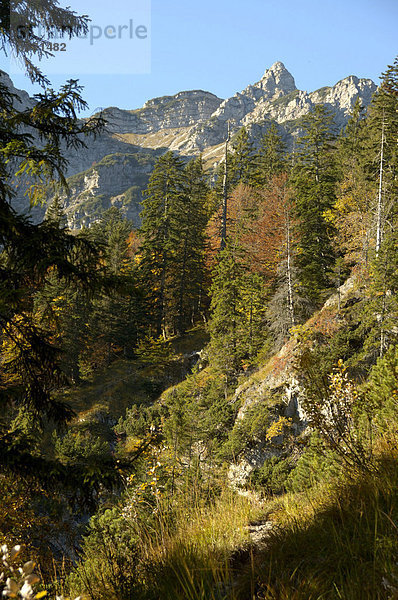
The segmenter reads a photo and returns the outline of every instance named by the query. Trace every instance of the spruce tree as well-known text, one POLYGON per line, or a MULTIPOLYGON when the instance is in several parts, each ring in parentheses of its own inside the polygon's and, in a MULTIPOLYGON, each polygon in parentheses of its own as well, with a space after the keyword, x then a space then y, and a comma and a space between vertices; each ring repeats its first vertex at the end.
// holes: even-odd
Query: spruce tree
POLYGON ((249 184, 252 178, 253 162, 253 145, 250 140, 246 128, 242 127, 239 131, 234 140, 232 145, 234 150, 229 160, 230 168, 230 175, 229 180, 230 186, 234 187, 240 183, 249 184))
POLYGON ((366 140, 368 131, 363 107, 357 99, 346 126, 339 136, 336 150, 340 179, 337 188, 336 202, 330 214, 337 231, 336 242, 338 250, 350 266, 357 264, 366 266, 368 261, 371 236, 372 214, 375 192, 375 182, 370 181, 366 175, 365 165, 366 161, 366 140))
POLYGON ((178 333, 182 333, 188 325, 193 323, 197 314, 204 310, 206 303, 206 283, 205 262, 206 240, 205 231, 208 219, 208 198, 209 190, 206 180, 201 157, 188 162, 185 171, 187 183, 187 201, 184 206, 185 212, 181 213, 180 230, 180 247, 176 250, 175 263, 175 274, 176 284, 175 289, 178 295, 176 299, 177 309, 177 315, 175 329, 178 333))
POLYGON ((254 158, 254 170, 253 179, 258 187, 266 187, 269 183, 274 175, 278 175, 287 169, 286 146, 274 122, 273 123, 262 138, 260 146, 254 158))
POLYGON ((302 127, 304 133, 299 140, 299 144, 291 179, 294 191, 295 215, 297 219, 297 231, 299 238, 299 252, 297 262, 300 273, 300 279, 308 298, 317 306, 322 299, 323 293, 329 285, 329 276, 335 260, 335 254, 333 248, 333 239, 335 232, 333 224, 327 217, 327 213, 335 203, 336 195, 337 172, 334 157, 334 149, 332 145, 334 138, 332 131, 333 116, 324 105, 315 105, 314 109, 303 118, 302 127))
POLYGON ((376 201, 374 207, 374 232, 376 252, 378 252, 386 229, 386 225, 390 227, 398 219, 398 212, 396 199, 398 192, 398 152, 397 147, 398 125, 398 57, 381 77, 382 81, 380 86, 374 96, 369 110, 368 127, 367 131, 368 137, 366 152, 366 169, 368 178, 374 185, 377 181, 376 201))
POLYGON ((236 252, 232 245, 228 243, 225 249, 221 252, 219 261, 214 271, 211 292, 211 309, 210 332, 211 340, 209 348, 209 359, 211 364, 225 375, 227 384, 232 383, 241 369, 244 355, 241 337, 241 312, 243 304, 243 283, 244 271, 241 264, 237 259, 236 252))
POLYGON ((167 153, 159 159, 150 178, 143 203, 142 222, 140 233, 142 241, 141 254, 142 254, 141 267, 144 279, 148 287, 148 307, 153 319, 155 334, 166 336, 174 330, 174 321, 176 312, 175 299, 177 295, 175 287, 179 287, 175 275, 177 259, 181 250, 181 226, 186 223, 188 199, 186 181, 183 162, 171 152, 167 153))
MULTIPOLYGON (((89 237, 101 244, 103 258, 107 271, 114 279, 116 284, 111 294, 105 292, 96 296, 93 300, 92 307, 88 323, 91 349, 98 348, 99 354, 103 356, 105 363, 109 363, 113 356, 117 356, 122 352, 124 356, 130 356, 138 342, 140 325, 139 321, 142 316, 142 308, 140 298, 140 292, 137 275, 137 269, 128 252, 128 240, 132 230, 132 223, 122 215, 120 210, 112 208, 105 212, 101 220, 92 226, 88 233, 89 237)), ((87 360, 90 362, 90 352, 87 360)))
POLYGON ((28 186, 27 194, 33 204, 46 197, 48 186, 65 183, 64 170, 66 164, 61 147, 77 148, 84 146, 84 135, 96 132, 103 122, 79 123, 76 112, 85 105, 76 82, 68 82, 61 90, 59 95, 50 89, 36 96, 37 102, 34 107, 19 111, 14 97, 4 85, 0 84, 0 140, 2 147, 0 158, 0 242, 1 248, 0 316, 1 334, 8 348, 8 359, 2 363, 8 383, 4 387, 6 400, 13 396, 14 400, 28 407, 40 417, 50 416, 63 421, 70 413, 69 409, 55 401, 54 392, 61 383, 65 385, 65 376, 60 359, 60 351, 54 343, 54 338, 34 316, 35 296, 51 275, 84 289, 90 294, 104 284, 103 271, 98 261, 99 255, 94 245, 87 240, 73 236, 50 220, 36 225, 14 211, 10 204, 15 193, 12 186, 13 176, 23 177, 28 186), (15 369, 14 377, 10 377, 10 369, 15 369))

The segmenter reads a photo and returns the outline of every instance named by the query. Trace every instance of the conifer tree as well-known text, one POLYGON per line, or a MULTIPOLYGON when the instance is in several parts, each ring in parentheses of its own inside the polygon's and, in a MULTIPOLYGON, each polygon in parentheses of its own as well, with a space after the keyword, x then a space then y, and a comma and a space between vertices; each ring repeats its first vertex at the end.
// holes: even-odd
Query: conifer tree
POLYGON ((228 242, 226 248, 220 254, 219 261, 214 271, 211 292, 211 311, 210 330, 211 340, 209 348, 209 359, 212 365, 226 376, 227 383, 232 383, 241 369, 244 352, 242 342, 241 319, 243 303, 243 287, 244 271, 236 255, 237 250, 228 242))
POLYGON ((300 273, 300 278, 308 298, 316 305, 321 301, 323 291, 329 286, 329 275, 334 263, 335 257, 333 246, 333 239, 335 232, 333 224, 327 217, 327 213, 335 203, 337 175, 332 144, 334 137, 332 133, 333 116, 323 105, 316 105, 312 111, 303 118, 302 128, 304 132, 299 141, 297 160, 292 173, 292 183, 294 191, 295 214, 297 218, 297 230, 299 238, 299 253, 297 263, 300 273))
POLYGON ((173 321, 175 317, 176 280, 175 275, 176 259, 181 249, 181 226, 186 221, 188 197, 183 162, 171 152, 167 152, 158 161, 150 178, 143 203, 141 234, 142 242, 141 252, 142 256, 141 267, 144 279, 148 288, 148 304, 153 318, 156 335, 166 337, 173 327, 173 321))
POLYGON ((364 111, 358 99, 347 124, 341 133, 337 143, 337 157, 340 173, 340 180, 337 187, 336 203, 330 213, 330 217, 337 230, 336 242, 338 249, 349 265, 360 264, 366 267, 368 260, 371 237, 372 217, 372 207, 374 202, 375 184, 367 178, 365 169, 367 128, 364 111))
POLYGON ((33 204, 44 197, 50 184, 65 183, 64 170, 66 163, 60 147, 79 148, 84 146, 84 136, 101 126, 102 122, 79 123, 76 114, 78 109, 85 106, 80 96, 80 89, 75 82, 69 82, 61 88, 60 96, 50 89, 36 96, 36 105, 23 111, 16 109, 15 98, 4 85, 0 84, 0 140, 2 147, 0 158, 0 243, 3 250, 1 256, 0 323, 8 349, 8 359, 1 364, 8 383, 5 387, 7 398, 12 396, 42 416, 50 416, 63 420, 70 414, 70 410, 54 401, 53 392, 65 377, 60 362, 60 353, 49 333, 33 316, 36 292, 41 289, 50 273, 91 292, 103 284, 102 271, 95 246, 86 240, 70 235, 56 224, 48 220, 36 225, 14 211, 10 204, 15 193, 12 187, 12 179, 16 172, 28 182, 27 193, 33 204), (9 377, 13 368, 19 376, 9 377))
POLYGON ((187 200, 183 207, 184 211, 181 215, 180 226, 180 247, 176 250, 175 263, 175 273, 177 298, 175 298, 177 310, 175 329, 178 333, 182 333, 190 323, 194 322, 195 316, 204 310, 206 301, 206 286, 205 263, 206 240, 205 231, 208 219, 208 196, 209 190, 203 168, 202 158, 200 157, 189 162, 184 170, 187 182, 187 200))
POLYGON ((286 153, 286 146, 275 124, 272 122, 271 126, 261 139, 261 143, 254 159, 255 168, 253 178, 257 186, 262 187, 267 186, 274 175, 278 175, 282 172, 286 170, 287 166, 286 153))
POLYGON ((396 324, 398 317, 398 235, 396 231, 386 234, 378 254, 373 260, 370 267, 370 275, 369 296, 365 301, 362 308, 359 321, 359 329, 364 339, 363 350, 361 354, 361 359, 367 361, 371 359, 373 363, 379 357, 383 356, 390 344, 397 342, 396 324))
POLYGON ((48 78, 42 72, 36 63, 44 58, 52 55, 46 44, 47 36, 52 36, 56 33, 63 36, 67 39, 77 35, 85 35, 88 31, 88 23, 89 19, 87 15, 79 15, 69 7, 64 8, 60 6, 57 0, 45 0, 25 2, 21 2, 14 0, 5 0, 0 7, 0 50, 7 52, 10 47, 15 56, 23 65, 27 74, 32 81, 38 82, 44 87, 49 83, 48 78))
MULTIPOLYGON (((111 208, 104 213, 101 220, 93 225, 88 232, 89 237, 101 245, 103 257, 107 271, 115 279, 115 288, 111 294, 107 293, 98 294, 94 299, 88 322, 91 351, 98 347, 98 354, 103 356, 105 364, 122 352, 126 356, 130 355, 137 344, 140 326, 139 322, 142 316, 140 293, 135 265, 128 253, 128 240, 132 230, 132 223, 122 215, 118 208, 111 208)), ((90 363, 90 352, 88 358, 90 363)))
POLYGON ((230 165, 230 186, 235 187, 238 183, 249 184, 251 180, 253 167, 253 145, 250 140, 248 133, 245 127, 241 127, 233 142, 233 148, 234 152, 231 155, 229 163, 230 165))
POLYGON ((397 147, 398 125, 398 57, 393 64, 383 73, 381 85, 374 96, 369 111, 366 156, 366 167, 368 178, 373 184, 377 183, 377 191, 374 209, 375 219, 375 238, 376 254, 379 251, 385 230, 386 224, 390 226, 398 217, 398 212, 396 199, 398 192, 398 152, 397 147))

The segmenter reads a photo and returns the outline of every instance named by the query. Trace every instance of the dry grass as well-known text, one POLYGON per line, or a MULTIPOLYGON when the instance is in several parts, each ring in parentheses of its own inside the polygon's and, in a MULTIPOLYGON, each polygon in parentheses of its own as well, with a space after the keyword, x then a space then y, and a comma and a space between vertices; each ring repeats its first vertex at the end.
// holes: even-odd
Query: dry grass
POLYGON ((247 498, 238 496, 230 491, 225 491, 221 496, 205 506, 198 504, 189 510, 184 501, 177 507, 174 527, 162 526, 155 537, 148 535, 146 542, 146 553, 145 560, 148 570, 154 575, 149 584, 148 597, 153 598, 157 597, 163 600, 181 598, 193 600, 204 599, 212 600, 231 596, 234 583, 234 572, 231 567, 230 558, 237 549, 248 548, 249 542, 248 523, 259 516, 259 508, 247 498))

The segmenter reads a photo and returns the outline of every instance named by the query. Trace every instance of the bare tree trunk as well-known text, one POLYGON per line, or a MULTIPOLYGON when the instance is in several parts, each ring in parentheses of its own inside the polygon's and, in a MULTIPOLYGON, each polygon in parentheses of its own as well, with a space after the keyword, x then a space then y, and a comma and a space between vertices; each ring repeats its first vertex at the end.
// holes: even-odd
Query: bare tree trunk
POLYGON ((227 214, 228 192, 228 145, 230 138, 230 125, 228 120, 228 130, 227 137, 225 145, 225 166, 223 186, 223 202, 222 225, 221 240, 220 251, 224 250, 226 245, 227 227, 227 214))
POLYGON ((291 324, 293 328, 295 325, 295 320, 293 298, 293 291, 291 267, 291 250, 290 227, 290 217, 288 209, 286 207, 285 212, 286 236, 287 269, 288 296, 288 306, 291 324))
POLYGON ((389 257, 385 256, 384 272, 383 281, 383 292, 382 309, 380 317, 380 340, 379 357, 383 357, 384 352, 385 340, 385 332, 384 325, 386 309, 387 284, 386 279, 387 274, 388 258, 389 257))
POLYGON ((376 256, 378 256, 380 249, 382 238, 382 225, 383 203, 382 199, 383 177, 383 164, 384 144, 385 138, 384 134, 385 126, 384 115, 383 111, 382 134, 381 143, 380 162, 379 185, 378 197, 377 216, 376 244, 376 256))
MULTIPOLYGON (((167 260, 167 256, 165 248, 163 252, 162 265, 161 281, 160 290, 160 301, 159 314, 158 327, 157 327, 159 337, 162 333, 164 339, 166 340, 166 327, 165 320, 166 322, 165 299, 165 284, 166 278, 167 260)), ((166 188, 164 211, 165 224, 165 228, 163 238, 163 245, 165 246, 168 235, 167 217, 168 215, 168 199, 167 190, 166 188)))
POLYGON ((184 250, 182 270, 180 287, 178 317, 178 332, 179 334, 183 333, 183 304, 185 288, 186 278, 186 265, 187 259, 188 237, 188 231, 186 233, 184 244, 184 250))

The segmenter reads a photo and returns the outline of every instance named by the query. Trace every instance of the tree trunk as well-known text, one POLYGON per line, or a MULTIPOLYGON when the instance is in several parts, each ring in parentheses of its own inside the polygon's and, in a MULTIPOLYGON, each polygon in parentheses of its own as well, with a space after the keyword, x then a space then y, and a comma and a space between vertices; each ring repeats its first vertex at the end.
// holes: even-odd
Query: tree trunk
POLYGON ((224 250, 226 245, 227 227, 227 215, 228 193, 228 143, 230 139, 230 126, 228 120, 228 130, 227 137, 225 145, 225 168, 223 186, 223 201, 222 224, 221 240, 220 251, 224 250))
POLYGON ((290 217, 288 209, 285 209, 286 236, 287 265, 287 272, 288 294, 288 306, 291 325, 293 328, 295 325, 295 319, 293 299, 293 287, 292 283, 291 262, 291 250, 290 227, 290 217))
POLYGON ((382 199, 383 177, 383 165, 384 143, 385 138, 384 133, 385 125, 384 116, 383 112, 382 133, 381 144, 380 161, 379 184, 378 198, 377 213, 377 219, 376 242, 376 256, 378 256, 380 249, 382 238, 382 225, 383 203, 382 199))

